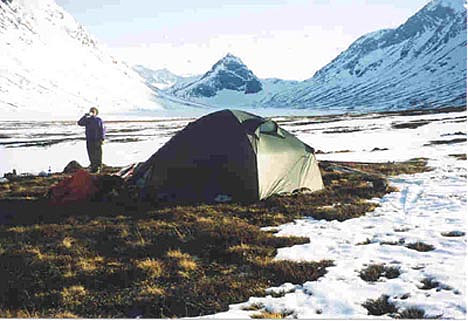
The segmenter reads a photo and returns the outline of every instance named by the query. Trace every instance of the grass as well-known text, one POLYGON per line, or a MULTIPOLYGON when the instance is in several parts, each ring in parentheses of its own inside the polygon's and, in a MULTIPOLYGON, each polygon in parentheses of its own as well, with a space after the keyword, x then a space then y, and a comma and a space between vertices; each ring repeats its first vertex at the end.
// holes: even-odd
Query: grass
POLYGON ((392 314, 397 312, 397 309, 394 303, 389 302, 389 296, 387 295, 383 295, 377 299, 368 299, 366 302, 362 303, 363 307, 367 309, 369 315, 380 316, 388 314, 392 314))
POLYGON ((431 277, 427 277, 421 280, 422 286, 418 286, 419 289, 426 290, 434 289, 434 287, 437 291, 446 290, 453 290, 453 288, 447 285, 443 284, 431 277))
POLYGON ((394 228, 394 231, 398 233, 401 232, 407 232, 411 230, 409 227, 403 227, 399 228, 394 228))
POLYGON ((395 318, 400 319, 438 319, 442 318, 442 315, 432 316, 428 316, 423 309, 418 308, 414 307, 412 307, 404 310, 396 314, 395 318))
POLYGON ((428 277, 421 280, 422 286, 418 286, 419 289, 425 290, 429 290, 431 289, 440 287, 440 283, 432 278, 431 278, 428 277))
POLYGON ((242 310, 247 311, 257 311, 262 309, 266 307, 265 306, 263 303, 260 303, 256 302, 242 308, 242 310))
POLYGON ((284 319, 290 317, 294 315, 294 311, 286 309, 283 309, 278 311, 272 310, 269 308, 265 308, 265 306, 261 303, 255 303, 248 307, 250 309, 245 309, 243 310, 249 311, 253 311, 264 310, 250 315, 251 319, 284 319))
POLYGON ((467 160, 467 155, 465 154, 451 154, 448 156, 456 158, 458 160, 467 160))
POLYGON ((273 298, 277 298, 282 297, 289 293, 294 293, 295 291, 294 287, 293 289, 287 290, 289 291, 284 290, 276 291, 267 291, 266 294, 272 296, 273 298))
MULTIPOLYGON (((265 226, 275 226, 307 216, 328 220, 344 220, 363 215, 377 206, 367 201, 394 190, 386 184, 386 175, 429 170, 423 159, 406 163, 369 164, 359 163, 336 164, 324 162, 321 167, 326 189, 317 193, 276 196, 256 203, 206 204, 181 205, 169 204, 144 204, 133 202, 130 194, 114 202, 86 202, 53 208, 44 197, 51 186, 68 175, 58 174, 44 178, 31 177, 0 184, 0 247, 0 317, 39 317, 132 318, 138 316, 154 318, 193 317, 227 310, 229 304, 247 301, 251 296, 265 296, 267 288, 289 282, 297 284, 315 280, 325 275, 332 261, 306 262, 274 261, 278 248, 310 242, 306 237, 275 237, 272 232, 260 230, 265 226), (352 172, 341 171, 343 165, 356 171, 352 172)), ((289 315, 268 315, 262 312, 265 317, 285 317, 289 315)), ((106 169, 109 174, 114 169, 106 169)))
POLYGON ((398 267, 388 266, 381 264, 372 264, 362 270, 359 274, 361 279, 368 282, 373 282, 378 281, 382 276, 388 279, 392 279, 397 278, 400 274, 400 270, 398 267))
POLYGON ((367 239, 361 242, 359 242, 355 244, 356 246, 367 245, 372 244, 372 240, 368 238, 365 238, 367 239))
POLYGON ((256 314, 252 314, 250 317, 253 319, 284 319, 289 316, 290 316, 294 313, 293 311, 285 310, 286 311, 274 312, 263 311, 261 312, 256 314))
POLYGON ((392 128, 397 129, 413 129, 426 125, 430 123, 430 121, 418 120, 414 121, 398 123, 392 123, 392 128))
POLYGON ((383 295, 376 299, 369 299, 361 305, 368 310, 368 315, 380 316, 387 315, 393 318, 400 319, 438 319, 442 317, 442 315, 432 316, 428 316, 423 309, 415 307, 410 307, 402 310, 398 310, 395 304, 389 301, 389 295, 383 295))
POLYGON ((446 140, 435 140, 423 145, 424 146, 442 145, 446 144, 446 145, 450 144, 461 143, 466 142, 468 140, 465 138, 454 138, 456 139, 446 140))
POLYGON ((419 252, 426 252, 431 251, 435 249, 435 247, 429 244, 419 241, 418 242, 410 243, 406 245, 407 248, 415 250, 419 252))
POLYGON ((60 224, 44 224, 28 226, 0 228, 0 238, 3 250, 0 256, 0 274, 6 279, 0 285, 0 310, 17 311, 16 316, 26 311, 42 317, 55 315, 60 311, 83 317, 131 317, 133 310, 146 317, 165 317, 196 316, 226 310, 229 303, 242 302, 253 296, 264 296, 266 288, 280 285, 286 282, 301 283, 310 280, 315 280, 324 275, 331 261, 307 262, 273 261, 277 247, 305 242, 303 238, 279 238, 237 218, 202 219, 196 214, 179 210, 167 215, 165 219, 148 217, 137 219, 129 217, 81 217, 68 218, 60 224), (248 249, 246 256, 235 249, 248 249))
POLYGON ((442 232, 441 235, 445 237, 460 237, 465 235, 465 232, 461 231, 459 231, 455 230, 455 231, 446 232, 442 232))

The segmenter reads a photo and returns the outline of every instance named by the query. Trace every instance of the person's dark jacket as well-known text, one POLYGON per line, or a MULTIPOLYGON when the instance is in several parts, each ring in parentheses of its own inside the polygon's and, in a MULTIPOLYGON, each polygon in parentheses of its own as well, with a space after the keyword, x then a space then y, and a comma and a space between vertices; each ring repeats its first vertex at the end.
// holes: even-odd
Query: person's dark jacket
POLYGON ((104 128, 102 120, 98 117, 86 115, 85 115, 78 121, 78 125, 87 127, 86 128, 86 140, 89 141, 95 142, 96 141, 101 141, 105 139, 105 128, 104 128))

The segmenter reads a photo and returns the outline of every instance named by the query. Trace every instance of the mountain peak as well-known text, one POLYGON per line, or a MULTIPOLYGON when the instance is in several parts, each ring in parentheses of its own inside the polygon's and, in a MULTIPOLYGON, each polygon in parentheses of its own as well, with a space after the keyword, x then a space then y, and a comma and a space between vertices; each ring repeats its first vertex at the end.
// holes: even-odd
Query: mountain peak
POLYGON ((226 90, 230 90, 251 94, 259 92, 263 89, 262 84, 258 78, 253 73, 242 61, 241 59, 228 52, 224 57, 214 64, 210 71, 206 73, 197 81, 188 85, 187 87, 178 89, 174 93, 185 96, 204 97, 214 97, 219 91, 226 90))
POLYGON ((462 0, 434 0, 427 5, 427 9, 432 10, 433 10, 438 7, 442 6, 443 7, 447 7, 457 12, 463 11, 465 10, 464 6, 466 1, 462 0))
POLYGON ((216 63, 213 66, 212 71, 221 66, 223 66, 223 68, 231 69, 235 69, 241 66, 245 68, 247 68, 246 66, 240 58, 230 53, 228 53, 216 63))
POLYGON ((242 60, 238 57, 232 54, 232 53, 228 53, 220 60, 225 61, 236 61, 243 64, 242 60))

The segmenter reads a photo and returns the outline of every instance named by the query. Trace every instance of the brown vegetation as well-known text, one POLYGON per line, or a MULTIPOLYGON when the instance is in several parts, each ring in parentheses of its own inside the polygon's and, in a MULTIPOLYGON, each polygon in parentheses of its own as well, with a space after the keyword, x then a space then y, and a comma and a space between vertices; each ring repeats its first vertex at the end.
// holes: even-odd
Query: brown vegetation
POLYGON ((457 230, 453 231, 447 232, 442 232, 441 235, 445 237, 460 237, 465 235, 465 232, 461 231, 456 231, 457 230))
POLYGON ((361 305, 368 310, 368 314, 371 315, 380 316, 397 312, 397 309, 394 303, 389 302, 389 296, 387 295, 383 295, 377 299, 373 300, 374 299, 369 299, 361 305))
POLYGON ((435 247, 429 244, 427 244, 423 242, 417 241, 419 242, 410 243, 406 245, 407 248, 415 250, 419 252, 426 252, 431 251, 435 249, 435 247))
POLYGON ((458 160, 467 160, 467 155, 465 154, 451 154, 448 156, 456 158, 458 160))
POLYGON ((389 279, 397 278, 400 274, 400 270, 398 267, 388 266, 381 264, 372 264, 367 267, 361 271, 359 275, 364 281, 373 282, 378 281, 382 277, 389 279))
MULTIPOLYGON (((51 207, 44 196, 52 185, 68 175, 58 174, 44 178, 33 177, 21 179, 0 185, 0 238, 0 317, 151 317, 155 318, 195 316, 227 310, 229 304, 246 301, 250 296, 264 296, 266 288, 289 282, 298 284, 317 279, 326 273, 326 268, 332 265, 331 261, 309 262, 275 261, 277 248, 309 242, 307 238, 274 236, 272 232, 260 230, 260 227, 278 225, 306 216, 329 220, 343 220, 360 216, 377 206, 366 201, 394 190, 386 183, 386 175, 428 170, 423 159, 405 163, 363 164, 322 162, 321 167, 326 188, 318 193, 278 196, 251 204, 200 204, 190 205, 144 204, 133 202, 131 197, 125 197, 117 202, 89 202, 58 207, 51 207)), ((286 317, 286 314, 274 315, 267 311, 255 317, 286 317)))

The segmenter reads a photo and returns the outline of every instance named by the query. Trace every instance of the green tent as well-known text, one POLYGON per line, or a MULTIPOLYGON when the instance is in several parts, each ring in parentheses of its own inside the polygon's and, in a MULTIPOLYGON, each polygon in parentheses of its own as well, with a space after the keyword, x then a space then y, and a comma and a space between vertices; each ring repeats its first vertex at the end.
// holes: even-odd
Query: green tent
POLYGON ((316 191, 324 187, 313 149, 285 130, 279 127, 276 122, 246 112, 235 110, 222 110, 207 115, 189 124, 173 137, 141 166, 135 172, 133 179, 140 182, 147 197, 168 199, 178 201, 221 201, 225 200, 244 201, 252 201, 266 198, 274 194, 305 189, 316 191))

